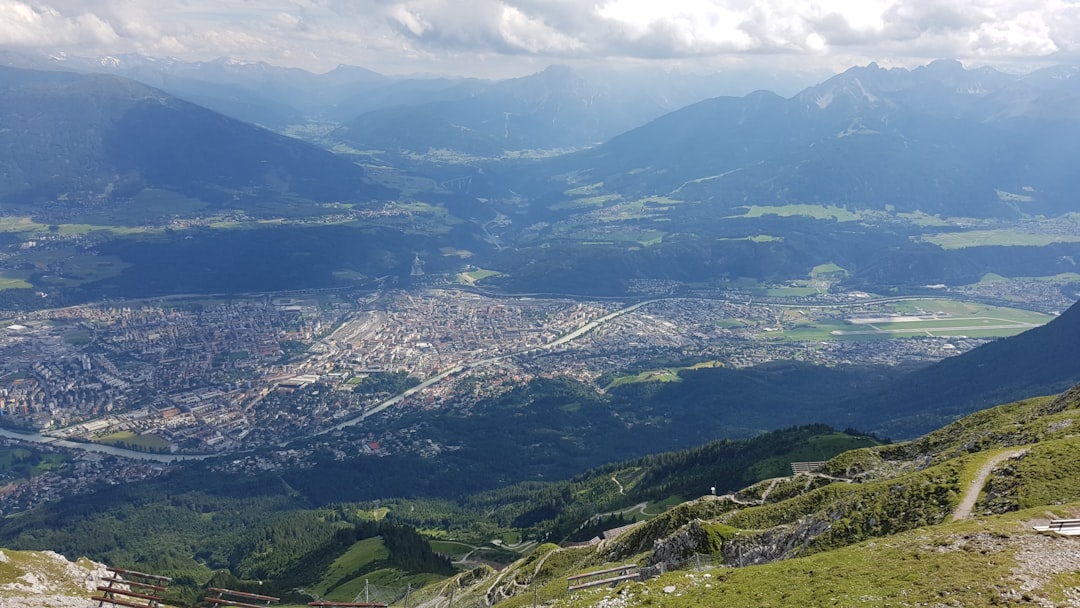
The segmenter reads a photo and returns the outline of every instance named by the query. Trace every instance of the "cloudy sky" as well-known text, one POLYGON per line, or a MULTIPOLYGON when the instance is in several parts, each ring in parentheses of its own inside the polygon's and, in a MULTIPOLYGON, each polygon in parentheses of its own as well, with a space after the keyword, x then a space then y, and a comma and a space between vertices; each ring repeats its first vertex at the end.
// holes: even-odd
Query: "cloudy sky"
POLYGON ((734 67, 833 70, 874 61, 887 66, 909 66, 948 56, 972 65, 1025 66, 1076 62, 1080 52, 1080 0, 565 0, 0 0, 0 47, 92 56, 134 53, 201 61, 225 56, 325 72, 339 64, 359 65, 386 73, 429 73, 507 76, 531 72, 553 63, 605 65, 648 64, 702 71, 734 67))

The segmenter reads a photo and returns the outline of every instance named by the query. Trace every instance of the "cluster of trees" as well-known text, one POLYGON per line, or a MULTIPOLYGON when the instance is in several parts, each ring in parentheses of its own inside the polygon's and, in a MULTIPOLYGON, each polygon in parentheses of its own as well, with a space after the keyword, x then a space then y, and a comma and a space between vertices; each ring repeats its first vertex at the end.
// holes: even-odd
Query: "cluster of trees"
POLYGON ((389 521, 365 521, 357 517, 355 504, 313 509, 304 498, 290 494, 275 476, 240 477, 210 474, 197 463, 160 478, 140 484, 103 487, 100 492, 48 504, 0 524, 0 546, 22 549, 54 550, 71 557, 86 556, 110 565, 175 577, 171 599, 189 605, 208 584, 272 594, 289 594, 289 590, 318 580, 332 562, 358 540, 380 536, 390 553, 389 557, 371 568, 395 567, 407 572, 452 573, 450 562, 432 551, 425 538, 405 523, 389 521))
POLYGON ((420 380, 403 371, 391 372, 372 374, 362 378, 353 385, 353 392, 366 395, 387 394, 395 394, 403 392, 419 384, 420 380))
POLYGON ((826 459, 847 450, 877 444, 875 439, 857 434, 838 433, 826 425, 808 425, 763 434, 748 439, 720 440, 687 450, 657 454, 603 466, 569 481, 529 488, 530 498, 522 502, 505 500, 498 506, 487 504, 518 491, 515 487, 483 494, 475 498, 477 505, 496 509, 495 513, 509 520, 511 526, 530 529, 537 537, 558 542, 568 538, 580 523, 595 514, 645 501, 688 500, 709 493, 713 487, 719 493, 734 491, 761 479, 790 474, 790 461, 826 459))

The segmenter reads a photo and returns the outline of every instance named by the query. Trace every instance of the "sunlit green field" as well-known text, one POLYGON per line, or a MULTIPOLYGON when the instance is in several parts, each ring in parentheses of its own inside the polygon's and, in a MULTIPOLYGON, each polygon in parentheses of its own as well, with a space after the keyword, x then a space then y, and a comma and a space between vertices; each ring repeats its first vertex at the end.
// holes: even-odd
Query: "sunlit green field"
POLYGON ((740 215, 731 217, 746 218, 758 218, 771 215, 782 217, 792 217, 799 216, 825 220, 832 219, 839 221, 858 221, 864 218, 858 211, 851 211, 845 208, 829 205, 793 204, 781 206, 769 206, 753 205, 749 206, 746 212, 740 215))
POLYGON ((948 250, 972 247, 991 246, 1032 246, 1037 247, 1066 242, 1080 242, 1080 234, 1035 234, 1012 229, 999 229, 995 230, 978 230, 942 233, 922 236, 920 240, 934 244, 948 250))
POLYGON ((144 434, 138 435, 129 431, 121 431, 96 438, 96 442, 102 444, 140 447, 152 450, 163 450, 169 447, 168 441, 155 435, 149 434, 144 434))
POLYGON ((681 370, 692 370, 717 367, 723 367, 722 363, 718 361, 707 361, 684 367, 679 367, 663 368, 643 371, 637 374, 620 376, 616 377, 606 388, 610 388, 628 384, 644 382, 681 382, 682 378, 678 375, 681 370))
POLYGON ((492 277, 499 276, 503 273, 494 270, 486 269, 476 269, 478 270, 461 273, 460 276, 461 282, 471 284, 492 277))
POLYGON ((476 549, 471 545, 454 541, 430 540, 429 543, 433 551, 450 558, 454 560, 458 560, 476 549))
POLYGON ((0 273, 0 291, 8 289, 27 288, 34 287, 22 278, 10 276, 6 273, 0 273))

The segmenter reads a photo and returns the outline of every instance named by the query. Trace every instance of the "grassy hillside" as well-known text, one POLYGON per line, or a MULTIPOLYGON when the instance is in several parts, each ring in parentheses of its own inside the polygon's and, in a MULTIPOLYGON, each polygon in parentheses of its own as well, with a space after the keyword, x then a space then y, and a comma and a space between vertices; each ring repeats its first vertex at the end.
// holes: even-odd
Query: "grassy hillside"
POLYGON ((392 562, 392 554, 381 536, 360 540, 352 545, 326 568, 318 580, 305 591, 324 601, 351 602, 367 593, 371 600, 388 601, 395 598, 386 598, 383 590, 393 589, 396 596, 396 590, 411 586, 418 588, 443 577, 438 574, 426 573, 411 573, 392 562))
POLYGON ((338 503, 316 508, 301 494, 289 491, 274 475, 256 478, 207 476, 202 465, 191 465, 160 479, 50 504, 0 521, 0 546, 56 550, 68 556, 88 555, 111 565, 182 577, 188 582, 180 600, 197 597, 197 589, 217 577, 228 588, 251 580, 254 591, 295 595, 298 588, 309 596, 332 601, 351 601, 367 586, 396 590, 392 596, 453 573, 447 561, 433 556, 432 548, 454 556, 466 569, 482 561, 509 563, 548 539, 560 542, 576 533, 586 539, 620 523, 654 517, 670 505, 717 487, 720 494, 787 471, 791 461, 825 458, 853 448, 877 445, 873 438, 838 432, 820 424, 763 434, 750 439, 715 441, 687 451, 658 454, 604 466, 567 481, 521 484, 452 501, 388 499, 375 504, 338 503), (408 526, 442 540, 429 544, 408 526))
MULTIPOLYGON (((502 573, 461 580, 455 588, 465 605, 505 596, 505 607, 530 606, 534 595, 553 606, 768 606, 929 605, 982 606, 1032 603, 1047 606, 1075 605, 1080 598, 1080 538, 1034 532, 1032 522, 1080 515, 1080 439, 1075 422, 1080 415, 1079 386, 1060 396, 1025 400, 979 412, 912 442, 856 449, 833 458, 816 474, 765 480, 729 496, 709 496, 682 504, 608 542, 564 550, 547 544, 502 573), (567 576, 627 562, 666 573, 657 578, 566 594, 567 576)), ((436 591, 444 595, 450 582, 436 591)))
POLYGON ((825 459, 848 450, 878 444, 875 438, 836 431, 824 425, 807 425, 763 434, 747 439, 714 441, 688 450, 660 453, 598 467, 566 481, 550 482, 526 482, 472 495, 456 501, 404 500, 379 501, 380 507, 389 509, 390 517, 421 529, 438 529, 461 539, 483 541, 508 530, 519 530, 522 535, 540 541, 563 542, 584 522, 598 514, 624 513, 629 518, 646 519, 663 511, 665 507, 707 492, 714 486, 720 494, 733 491, 750 483, 790 472, 790 462, 825 459))
POLYGON ((245 588, 241 578, 263 581, 267 590, 296 602, 308 597, 347 602, 368 593, 375 601, 400 602, 411 588, 411 604, 446 602, 452 593, 460 606, 529 606, 534 600, 556 606, 888 605, 900 602, 973 606, 1033 602, 1056 606, 1078 597, 1076 569, 1080 540, 1034 533, 1032 521, 1080 515, 1080 433, 1080 390, 1080 386, 1059 396, 1028 399, 979 412, 911 442, 885 445, 820 426, 799 427, 746 440, 713 442, 698 448, 611 464, 565 482, 521 484, 454 503, 447 501, 385 501, 379 505, 341 504, 319 510, 286 504, 276 491, 214 498, 175 485, 166 510, 157 509, 153 491, 124 493, 124 507, 84 499, 5 521, 0 530, 23 547, 42 542, 70 548, 88 543, 113 544, 127 520, 164 529, 146 545, 158 547, 157 562, 145 561, 137 545, 116 546, 104 555, 185 575, 193 599, 198 586, 210 583, 245 588), (566 576, 631 562, 662 577, 567 595, 566 576), (575 526, 600 522, 592 513, 640 521, 616 538, 573 549, 536 541, 561 538, 575 526), (788 462, 823 455, 832 456, 815 474, 790 476, 788 462), (718 493, 664 508, 718 478, 718 493), (450 576, 449 561, 432 556, 432 547, 453 553, 464 570, 450 576), (521 557, 500 572, 477 562, 477 558, 510 560, 521 557), (225 533, 244 504, 249 520, 242 528, 225 533), (276 514, 256 516, 251 507, 276 505, 276 514), (442 539, 429 543, 402 521, 442 539), (185 508, 196 508, 204 515, 184 520, 185 508), (207 564, 221 562, 223 570, 209 572, 207 564), (200 541, 195 528, 210 536, 200 541))
MULTIPOLYGON (((1043 508, 1009 514, 918 529, 803 558, 756 566, 700 572, 677 571, 647 582, 630 584, 613 591, 606 589, 580 592, 560 599, 555 605, 570 607, 595 606, 609 597, 609 605, 630 606, 662 605, 666 608, 709 606, 914 606, 1075 605, 1079 583, 1075 563, 1080 554, 1080 541, 1032 532, 1029 520, 1047 517, 1043 508)), ((1080 502, 1055 509, 1059 514, 1080 508, 1080 502)))

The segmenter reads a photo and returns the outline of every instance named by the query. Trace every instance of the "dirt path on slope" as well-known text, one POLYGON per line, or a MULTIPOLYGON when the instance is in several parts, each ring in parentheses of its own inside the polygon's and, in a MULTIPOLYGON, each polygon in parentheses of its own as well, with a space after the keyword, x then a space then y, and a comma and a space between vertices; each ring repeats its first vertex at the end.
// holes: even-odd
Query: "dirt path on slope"
POLYGON ((1027 452, 1026 448, 1019 450, 1013 450, 993 456, 985 462, 969 485, 960 504, 955 509, 952 517, 954 521, 968 518, 982 490, 989 475, 996 466, 1005 460, 1019 456, 1027 452))

